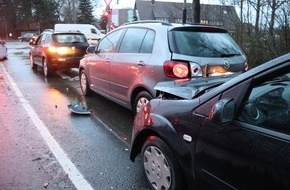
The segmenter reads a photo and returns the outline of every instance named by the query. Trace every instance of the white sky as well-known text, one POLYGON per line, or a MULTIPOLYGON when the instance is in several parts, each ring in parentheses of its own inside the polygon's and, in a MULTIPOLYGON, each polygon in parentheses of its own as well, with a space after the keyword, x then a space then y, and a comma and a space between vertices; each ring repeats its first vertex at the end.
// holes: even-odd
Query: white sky
MULTIPOLYGON (((121 8, 133 8, 135 3, 135 0, 111 0, 110 6, 110 7, 114 9, 121 8), (119 1, 119 4, 117 4, 117 1, 119 1)), ((110 0, 99 0, 99 4, 97 4, 96 16, 97 16, 101 15, 106 6, 106 1, 109 2, 110 0)), ((200 3, 205 4, 219 4, 219 0, 200 0, 200 3)), ((174 2, 184 2, 184 0, 154 0, 157 1, 174 2)), ((192 3, 192 0, 186 0, 187 3, 192 3)), ((152 0, 147 0, 150 1, 152 0)))

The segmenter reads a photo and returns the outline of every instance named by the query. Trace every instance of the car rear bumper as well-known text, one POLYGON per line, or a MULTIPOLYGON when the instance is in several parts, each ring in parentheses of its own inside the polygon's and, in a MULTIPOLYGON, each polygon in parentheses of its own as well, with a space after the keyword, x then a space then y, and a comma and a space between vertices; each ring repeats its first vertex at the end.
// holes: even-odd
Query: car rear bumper
POLYGON ((79 66, 80 60, 83 58, 81 57, 60 57, 56 58, 53 58, 49 60, 49 62, 53 70, 65 69, 74 68, 78 68, 79 66))

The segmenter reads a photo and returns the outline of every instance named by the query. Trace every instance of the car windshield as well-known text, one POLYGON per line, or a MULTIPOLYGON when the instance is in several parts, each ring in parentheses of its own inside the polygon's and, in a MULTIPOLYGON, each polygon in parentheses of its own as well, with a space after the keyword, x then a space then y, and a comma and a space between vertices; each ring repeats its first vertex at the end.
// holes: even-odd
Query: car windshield
POLYGON ((169 43, 171 51, 174 53, 192 56, 205 57, 229 57, 239 55, 241 55, 242 50, 240 48, 230 36, 228 33, 222 32, 215 32, 195 31, 185 30, 187 31, 177 30, 169 31, 169 43))
POLYGON ((52 37, 54 41, 61 44, 76 43, 82 43, 86 42, 86 39, 84 35, 82 34, 54 34, 52 37))

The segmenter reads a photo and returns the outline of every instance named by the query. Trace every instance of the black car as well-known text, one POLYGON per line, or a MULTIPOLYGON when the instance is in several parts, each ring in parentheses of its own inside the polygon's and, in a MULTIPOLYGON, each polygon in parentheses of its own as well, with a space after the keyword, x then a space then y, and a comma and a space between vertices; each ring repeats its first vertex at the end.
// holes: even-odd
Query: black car
POLYGON ((22 42, 23 41, 28 42, 36 36, 38 36, 36 34, 32 33, 26 33, 18 37, 18 40, 22 42))
POLYGON ((51 75, 54 71, 62 69, 77 68, 79 67, 79 62, 83 57, 86 53, 86 49, 90 46, 84 34, 79 32, 55 32, 52 30, 46 30, 34 41, 30 43, 31 47, 29 54, 30 58, 30 62, 32 69, 35 69, 37 65, 43 67, 44 75, 47 77, 51 75))
MULTIPOLYGON (((152 189, 199 189, 203 190, 208 189, 290 189, 290 62, 290 53, 289 53, 250 70, 227 81, 215 82, 208 80, 208 85, 195 85, 192 81, 166 82, 169 86, 174 86, 188 94, 183 97, 167 89, 163 99, 155 99, 150 101, 135 118, 133 127, 130 157, 133 162, 140 152, 146 177, 152 189)), ((166 85, 164 83, 156 89, 162 91, 166 85)))

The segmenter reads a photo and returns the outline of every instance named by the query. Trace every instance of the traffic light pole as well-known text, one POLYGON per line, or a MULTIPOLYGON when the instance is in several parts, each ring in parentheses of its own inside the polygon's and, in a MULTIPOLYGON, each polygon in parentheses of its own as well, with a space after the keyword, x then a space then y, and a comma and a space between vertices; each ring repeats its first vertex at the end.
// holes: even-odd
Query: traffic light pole
POLYGON ((187 8, 186 10, 186 0, 184 0, 183 9, 183 13, 182 24, 186 24, 187 8))

